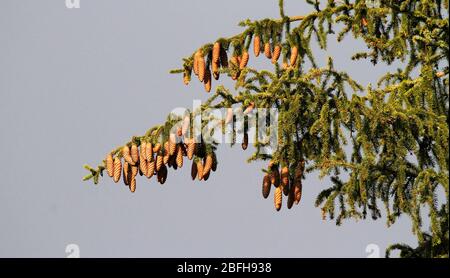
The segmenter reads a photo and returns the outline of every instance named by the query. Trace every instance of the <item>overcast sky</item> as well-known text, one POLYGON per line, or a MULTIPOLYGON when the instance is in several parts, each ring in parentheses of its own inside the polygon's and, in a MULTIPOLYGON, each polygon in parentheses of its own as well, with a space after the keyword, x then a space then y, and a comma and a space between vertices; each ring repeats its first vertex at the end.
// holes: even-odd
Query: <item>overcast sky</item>
MULTIPOLYGON (((102 180, 98 186, 80 180, 87 172, 81 167, 85 162, 96 166, 110 150, 126 141, 133 135, 142 135, 149 127, 163 122, 168 112, 177 107, 192 107, 192 99, 204 100, 208 97, 199 81, 185 87, 180 76, 167 74, 170 69, 180 67, 181 59, 203 44, 242 31, 236 24, 245 18, 256 19, 279 16, 277 0, 238 1, 198 0, 193 1, 97 0, 81 0, 81 9, 67 9, 64 0, 3 0, 0 4, 0 154, 0 257, 66 257, 66 245, 73 243, 78 245, 81 257, 366 257, 367 244, 379 245, 381 257, 389 244, 399 242, 416 245, 409 219, 403 215, 394 226, 387 229, 384 218, 378 220, 346 221, 338 228, 333 221, 322 221, 320 209, 313 206, 319 192, 330 185, 328 179, 319 180, 316 174, 309 174, 304 181, 302 203, 288 211, 284 204, 280 213, 274 210, 272 196, 264 200, 261 195, 262 163, 246 164, 253 148, 244 151, 239 147, 220 146, 218 150, 219 166, 207 182, 190 181, 190 162, 175 172, 170 170, 167 182, 162 186, 153 179, 138 178, 136 194, 131 194, 123 184, 114 184, 109 178, 102 180)), ((335 68, 348 72, 363 85, 374 82, 388 69, 383 65, 375 66, 366 61, 352 62, 349 56, 363 45, 348 38, 341 45, 330 40, 328 53, 320 53, 317 60, 323 65, 328 55, 335 56, 335 68)), ((310 7, 300 1, 286 0, 286 15, 308 14, 310 7)), ((270 64, 262 57, 255 63, 251 54, 252 65, 269 68, 270 64)), ((232 82, 221 77, 221 82, 231 88, 232 82)))

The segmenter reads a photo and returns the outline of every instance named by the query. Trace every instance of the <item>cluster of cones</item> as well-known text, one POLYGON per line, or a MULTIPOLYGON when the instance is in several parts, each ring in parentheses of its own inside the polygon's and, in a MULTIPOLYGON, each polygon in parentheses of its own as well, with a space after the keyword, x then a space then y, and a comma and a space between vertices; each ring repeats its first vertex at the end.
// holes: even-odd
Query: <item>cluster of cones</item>
POLYGON ((216 158, 214 153, 206 153, 204 144, 195 142, 193 138, 185 138, 181 141, 177 143, 177 138, 175 134, 171 134, 168 140, 162 145, 159 143, 153 144, 149 142, 142 141, 139 146, 134 142, 130 146, 126 145, 121 149, 120 154, 113 158, 113 154, 109 153, 105 160, 106 169, 108 174, 116 184, 122 178, 125 185, 129 187, 131 192, 135 192, 136 188, 136 177, 138 173, 142 176, 149 178, 156 175, 158 183, 164 184, 167 178, 168 168, 172 167, 175 170, 183 166, 184 156, 193 161, 191 174, 193 179, 208 180, 211 170, 215 172, 217 165, 216 158))
POLYGON ((283 195, 287 196, 287 208, 290 209, 292 208, 293 204, 299 204, 302 194, 302 177, 304 169, 304 161, 300 161, 295 168, 294 175, 290 176, 289 171, 289 167, 282 167, 280 171, 279 165, 270 162, 268 168, 268 173, 264 176, 262 186, 262 194, 264 198, 268 198, 272 185, 273 185, 275 189, 274 194, 274 205, 276 210, 278 211, 282 208, 282 203, 283 195))
MULTIPOLYGON (((232 79, 235 80, 239 77, 241 71, 247 66, 249 59, 249 55, 248 51, 244 49, 240 55, 233 55, 229 61, 228 59, 227 52, 222 46, 220 42, 215 42, 210 52, 206 54, 211 57, 209 64, 205 63, 205 55, 202 49, 197 50, 193 58, 193 65, 191 69, 186 69, 184 73, 183 80, 186 85, 190 82, 192 69, 200 81, 204 83, 205 92, 210 92, 213 76, 217 81, 220 75, 219 68, 228 68, 230 71, 232 79)), ((255 57, 258 57, 260 53, 262 53, 275 64, 278 60, 280 56, 282 48, 280 43, 273 44, 269 41, 262 43, 260 35, 255 35, 253 41, 253 50, 255 57)), ((290 50, 290 56, 288 60, 282 64, 282 68, 285 69, 296 64, 298 53, 298 46, 292 46, 290 50)))

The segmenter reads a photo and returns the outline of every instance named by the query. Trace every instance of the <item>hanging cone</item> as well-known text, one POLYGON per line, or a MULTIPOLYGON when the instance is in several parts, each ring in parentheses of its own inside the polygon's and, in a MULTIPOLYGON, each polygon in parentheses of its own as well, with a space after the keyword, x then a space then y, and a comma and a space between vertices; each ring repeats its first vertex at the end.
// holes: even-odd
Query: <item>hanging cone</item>
POLYGON ((220 61, 219 62, 220 57, 220 53, 221 47, 219 42, 215 42, 213 46, 212 55, 212 62, 216 63, 217 65, 220 61))
POLYGON ((302 178, 305 164, 304 160, 301 160, 298 164, 295 170, 294 177, 294 185, 295 189, 294 190, 294 194, 295 204, 297 204, 300 202, 302 193, 302 178))
POLYGON ((136 178, 134 177, 132 177, 130 182, 130 186, 129 187, 131 192, 134 193, 136 189, 136 178))
POLYGON ((141 155, 139 161, 139 166, 140 174, 143 175, 147 176, 148 165, 147 165, 148 163, 146 159, 145 158, 141 152, 141 155))
POLYGON ((178 168, 181 168, 183 165, 183 153, 182 148, 180 144, 178 144, 177 147, 176 162, 176 166, 177 164, 178 168))
POLYGON ((223 68, 227 68, 228 66, 228 58, 226 50, 222 47, 220 49, 220 63, 223 68))
POLYGON ((194 160, 192 163, 191 170, 191 176, 192 180, 196 180, 194 179, 196 178, 198 173, 197 164, 194 160))
POLYGON ((152 145, 149 141, 146 145, 145 150, 145 159, 149 162, 153 160, 153 150, 152 145))
POLYGON ((239 62, 239 67, 241 70, 245 68, 247 66, 249 59, 249 55, 247 51, 246 51, 242 53, 242 57, 240 61, 239 62))
POLYGON ((290 65, 294 67, 296 63, 298 55, 298 50, 297 46, 293 46, 291 49, 290 64, 290 65))
POLYGON ((274 48, 273 54, 272 57, 272 63, 275 64, 278 60, 280 56, 281 52, 281 47, 280 45, 276 45, 274 48))
POLYGON ((244 133, 243 141, 241 145, 242 149, 245 150, 247 149, 248 145, 248 133, 244 133))
POLYGON ((269 174, 265 174, 263 179, 262 190, 262 194, 265 199, 269 196, 271 187, 270 178, 269 174))
POLYGON ((203 180, 206 181, 208 180, 211 172, 207 172, 209 173, 205 173, 203 176, 203 180))
POLYGON ((277 187, 275 190, 274 197, 274 205, 276 210, 279 211, 281 209, 282 201, 282 191, 281 187, 277 187))
POLYGON ((258 57, 260 52, 260 48, 261 40, 259 35, 255 35, 254 40, 254 49, 253 47, 255 57, 258 57))
POLYGON ((295 204, 297 205, 301 201, 302 193, 302 182, 301 179, 298 183, 294 184, 294 194, 295 204))
POLYGON ((192 139, 190 140, 189 141, 187 151, 187 156, 190 161, 193 157, 195 152, 195 147, 196 145, 192 139))
POLYGON ((171 155, 171 156, 175 154, 176 148, 176 140, 177 142, 175 134, 171 133, 169 137, 168 146, 169 146, 168 151, 169 151, 169 155, 171 155))
POLYGON ((270 175, 271 179, 271 185, 272 183, 275 187, 279 187, 280 183, 280 176, 278 171, 278 167, 275 167, 277 168, 272 170, 270 175))
POLYGON ((198 171, 197 176, 198 180, 202 180, 203 178, 203 164, 199 159, 197 162, 197 173, 198 171))
POLYGON ((159 183, 160 181, 160 184, 164 184, 167 179, 167 172, 168 174, 167 168, 164 164, 159 171, 157 173, 157 179, 159 183))
POLYGON ((106 158, 105 161, 107 172, 109 177, 113 177, 114 173, 114 164, 113 157, 111 153, 109 153, 106 158))
POLYGON ((161 167, 163 164, 163 156, 160 154, 158 154, 156 158, 156 171, 159 171, 161 167))
POLYGON ((131 174, 131 168, 129 163, 125 161, 123 165, 123 181, 126 186, 129 186, 130 182, 131 174))
POLYGON ((156 143, 154 147, 153 148, 153 153, 158 153, 161 149, 161 144, 160 143, 156 143))
POLYGON ((212 84, 211 73, 209 68, 206 68, 204 75, 204 87, 206 92, 210 92, 211 90, 212 84))
POLYGON ((133 178, 137 176, 138 172, 138 167, 133 165, 131 167, 131 175, 133 178))
POLYGON ((133 163, 133 165, 137 163, 139 159, 139 152, 138 148, 136 144, 132 144, 130 153, 133 163))
POLYGON ((143 159, 146 160, 146 153, 147 147, 146 149, 147 142, 141 142, 140 147, 139 156, 139 160, 143 159))
POLYGON ((122 164, 120 159, 117 156, 114 160, 114 164, 113 164, 114 169, 113 176, 113 181, 116 183, 120 180, 122 168, 122 164))
POLYGON ((134 164, 134 163, 130 154, 130 150, 128 146, 126 144, 122 149, 122 154, 125 161, 130 164, 134 164))
POLYGON ((270 43, 268 42, 266 42, 264 46, 264 53, 267 58, 270 59, 272 56, 270 43))
POLYGON ((167 151, 163 157, 163 164, 168 164, 170 160, 170 156, 171 157, 167 151))
MULTIPOLYGON (((281 170, 281 181, 282 185, 286 187, 287 189, 289 186, 289 168, 287 167, 283 167, 281 170)), ((284 194, 287 196, 287 193, 284 194)))
POLYGON ((211 154, 208 154, 205 159, 203 171, 203 175, 205 175, 209 174, 210 171, 212 167, 213 163, 213 158, 211 154))
POLYGON ((199 51, 198 51, 194 54, 193 61, 193 70, 195 75, 198 76, 199 73, 198 68, 198 67, 199 51))
POLYGON ((212 70, 212 74, 215 80, 218 80, 220 76, 219 68, 219 64, 215 63, 213 63, 211 64, 212 70))
POLYGON ((198 55, 199 55, 197 59, 198 71, 198 77, 200 82, 203 82, 204 80, 206 67, 204 58, 202 53, 200 49, 198 55))
POLYGON ((291 209, 294 203, 295 197, 295 186, 292 185, 289 187, 289 191, 287 203, 287 208, 290 209, 291 209))
POLYGON ((153 175, 155 171, 156 163, 152 158, 152 161, 148 161, 147 164, 147 169, 146 176, 147 178, 151 178, 153 175))

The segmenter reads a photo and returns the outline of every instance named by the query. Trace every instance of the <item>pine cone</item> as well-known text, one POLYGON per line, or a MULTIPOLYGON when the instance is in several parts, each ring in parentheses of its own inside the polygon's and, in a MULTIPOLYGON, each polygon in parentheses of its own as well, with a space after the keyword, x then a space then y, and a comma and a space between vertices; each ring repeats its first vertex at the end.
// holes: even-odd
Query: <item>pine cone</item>
POLYGON ((281 52, 281 47, 280 45, 276 45, 274 48, 273 54, 272 57, 272 63, 275 64, 278 60, 280 56, 281 52))
POLYGON ((220 49, 220 63, 223 68, 227 68, 228 66, 228 58, 226 50, 222 47, 220 49))
POLYGON ((268 42, 266 42, 264 46, 264 53, 267 58, 270 59, 272 56, 270 43, 268 42))
POLYGON ((156 144, 153 149, 153 153, 158 153, 161 149, 161 144, 160 143, 156 143, 156 144))
POLYGON ((132 144, 131 148, 131 152, 130 153, 133 163, 133 165, 137 163, 139 160, 139 152, 138 148, 136 144, 132 144))
POLYGON ((148 142, 145 147, 145 159, 149 162, 153 160, 153 151, 152 144, 149 142, 148 142))
POLYGON ((271 185, 272 183, 275 187, 279 187, 280 183, 280 177, 279 173, 277 169, 273 169, 271 172, 270 176, 271 178, 271 185))
POLYGON ((134 193, 136 189, 136 178, 134 177, 132 177, 130 182, 130 186, 129 187, 131 192, 134 193))
POLYGON ((209 173, 205 173, 203 176, 203 180, 206 181, 208 180, 211 172, 207 172, 209 173))
MULTIPOLYGON (((281 181, 282 185, 288 188, 289 186, 289 168, 287 167, 283 167, 281 171, 281 181)), ((286 192, 285 195, 287 195, 286 192)))
POLYGON ((291 49, 290 64, 291 66, 295 66, 297 60, 298 54, 298 50, 297 46, 293 46, 291 49))
POLYGON ((122 168, 122 164, 120 159, 117 156, 114 160, 114 166, 113 179, 116 184, 119 180, 120 180, 122 168))
POLYGON ((157 178, 158 182, 161 182, 159 183, 164 184, 167 179, 167 172, 168 174, 167 167, 164 165, 162 165, 162 166, 157 173, 157 178))
POLYGON ((183 165, 183 152, 180 144, 178 144, 177 148, 176 161, 176 166, 177 164, 178 168, 181 168, 183 165))
POLYGON ((156 162, 153 159, 152 161, 148 161, 147 164, 147 169, 146 176, 147 178, 151 178, 153 175, 155 171, 156 162))
POLYGON ((160 154, 158 154, 156 158, 156 171, 159 171, 161 167, 163 164, 163 156, 160 154))
POLYGON ((134 164, 133 160, 130 154, 130 150, 128 146, 126 144, 122 149, 122 154, 125 161, 130 164, 134 164))
POLYGON ((267 175, 264 175, 262 189, 262 194, 265 199, 269 196, 271 187, 270 178, 269 174, 265 174, 267 175))
POLYGON ((191 176, 192 180, 196 180, 194 179, 196 178, 198 173, 197 164, 194 160, 192 163, 191 172, 191 176))
POLYGON ((281 208, 282 202, 282 191, 281 187, 277 187, 275 190, 274 197, 274 202, 275 208, 278 212, 281 208))
POLYGON ((198 50, 194 55, 193 60, 193 70, 195 75, 198 76, 199 72, 198 68, 199 52, 198 50))
POLYGON ((220 75, 219 68, 219 64, 217 63, 212 62, 212 64, 211 64, 213 76, 215 80, 218 80, 220 75))
POLYGON ((197 162, 197 172, 198 172, 197 174, 198 180, 202 180, 203 178, 203 164, 199 159, 197 162))
POLYGON ((295 171, 294 176, 294 185, 295 189, 294 190, 294 194, 295 204, 297 204, 300 202, 302 193, 302 178, 305 164, 304 160, 301 160, 298 164, 295 171))
POLYGON ((247 51, 245 51, 242 53, 242 57, 239 63, 239 67, 241 70, 245 68, 246 67, 249 60, 249 55, 247 51))
POLYGON ((195 152, 195 150, 196 145, 193 140, 190 140, 189 144, 188 142, 187 156, 190 161, 193 157, 195 152))
POLYGON ((148 165, 147 165, 148 163, 144 156, 143 155, 142 153, 139 161, 139 169, 142 176, 142 174, 146 176, 147 176, 148 165))
POLYGON ((260 52, 260 47, 261 41, 260 36, 256 35, 254 38, 254 49, 253 47, 255 57, 258 57, 260 52))
POLYGON ((219 63, 221 46, 219 42, 215 42, 213 46, 212 55, 212 62, 217 64, 219 63))
POLYGON ((175 134, 171 133, 169 137, 168 146, 169 146, 168 151, 169 151, 169 155, 174 155, 176 150, 176 140, 177 142, 175 134))
POLYGON ((204 87, 206 92, 210 92, 211 90, 212 82, 210 69, 208 68, 206 68, 204 75, 204 87))
POLYGON ((241 145, 242 149, 245 150, 247 149, 248 145, 248 133, 244 133, 243 141, 241 145))
POLYGON ((123 165, 123 181, 126 186, 129 186, 130 182, 131 174, 131 168, 129 163, 125 161, 123 165))
POLYGON ((295 189, 294 190, 294 194, 295 204, 297 205, 301 201, 302 193, 302 182, 301 179, 298 183, 294 184, 295 189))
POLYGON ((138 166, 136 166, 132 165, 131 168, 131 175, 133 178, 137 176, 138 172, 138 166))
POLYGON ((295 186, 291 185, 289 188, 289 191, 287 203, 287 208, 290 209, 291 209, 295 200, 295 186))
POLYGON ((203 82, 204 80, 206 67, 204 58, 202 53, 200 49, 199 51, 201 52, 197 55, 199 55, 197 59, 198 71, 198 77, 200 82, 203 82))
POLYGON ((111 153, 109 153, 106 158, 105 160, 106 162, 106 166, 107 172, 109 177, 113 177, 114 173, 114 164, 113 157, 111 153))
POLYGON ((212 168, 213 162, 213 158, 211 154, 208 154, 205 159, 204 167, 203 170, 203 174, 204 176, 208 174, 209 174, 209 173, 212 168))

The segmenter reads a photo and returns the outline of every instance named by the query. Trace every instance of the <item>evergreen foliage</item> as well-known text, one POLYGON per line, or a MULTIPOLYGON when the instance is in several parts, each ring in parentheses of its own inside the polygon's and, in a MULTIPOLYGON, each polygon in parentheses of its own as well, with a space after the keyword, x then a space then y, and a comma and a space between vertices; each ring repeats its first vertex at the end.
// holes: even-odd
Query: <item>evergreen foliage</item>
MULTIPOLYGON (((195 114, 210 108, 223 108, 233 106, 279 109, 278 149, 270 156, 259 151, 262 143, 254 143, 255 151, 249 160, 270 160, 269 166, 263 171, 270 174, 279 167, 288 167, 290 180, 300 180, 313 171, 319 171, 322 178, 329 175, 332 185, 318 194, 315 205, 321 208, 323 215, 335 220, 338 226, 347 218, 366 218, 369 212, 372 219, 379 219, 384 206, 387 225, 392 225, 403 213, 412 219, 412 231, 419 241, 417 249, 397 243, 388 248, 386 256, 398 248, 401 257, 448 257, 449 171, 448 117, 449 107, 449 44, 448 0, 395 1, 391 0, 319 1, 307 0, 315 10, 306 15, 292 17, 285 15, 283 1, 279 0, 280 19, 244 20, 239 25, 245 28, 242 33, 201 46, 183 60, 183 67, 171 73, 183 73, 184 83, 190 82, 192 71, 198 75, 199 69, 213 72, 214 78, 225 75, 235 80, 235 93, 220 85, 209 99, 195 114), (336 34, 339 42, 349 35, 366 43, 367 51, 353 54, 352 60, 369 59, 373 64, 401 62, 403 67, 379 77, 378 84, 362 86, 344 72, 336 69, 330 57, 325 67, 319 67, 311 47, 314 38, 322 49, 326 49, 330 34, 336 34), (274 63, 274 71, 258 71, 241 62, 254 41, 259 41, 255 53, 264 52, 274 63), (430 223, 429 231, 424 232, 422 216, 426 213, 430 223), (438 204, 438 191, 444 192, 446 199, 442 205, 438 204), (273 57, 277 47, 281 48, 281 61, 273 57), (305 171, 299 171, 298 165, 305 165, 305 171), (220 58, 216 54, 220 45, 220 58), (350 154, 345 146, 352 147, 350 154)), ((181 119, 169 117, 165 124, 150 129, 145 135, 133 137, 127 145, 150 142, 154 145, 168 140, 171 126, 181 119)), ((200 144, 203 151, 197 153, 193 163, 215 152, 214 144, 200 144)), ((96 184, 105 167, 105 161, 95 169, 85 165, 91 173, 83 179, 93 178, 96 184)), ((116 157, 122 158, 121 146, 110 153, 116 157)), ((202 77, 201 82, 212 82, 202 77)))

